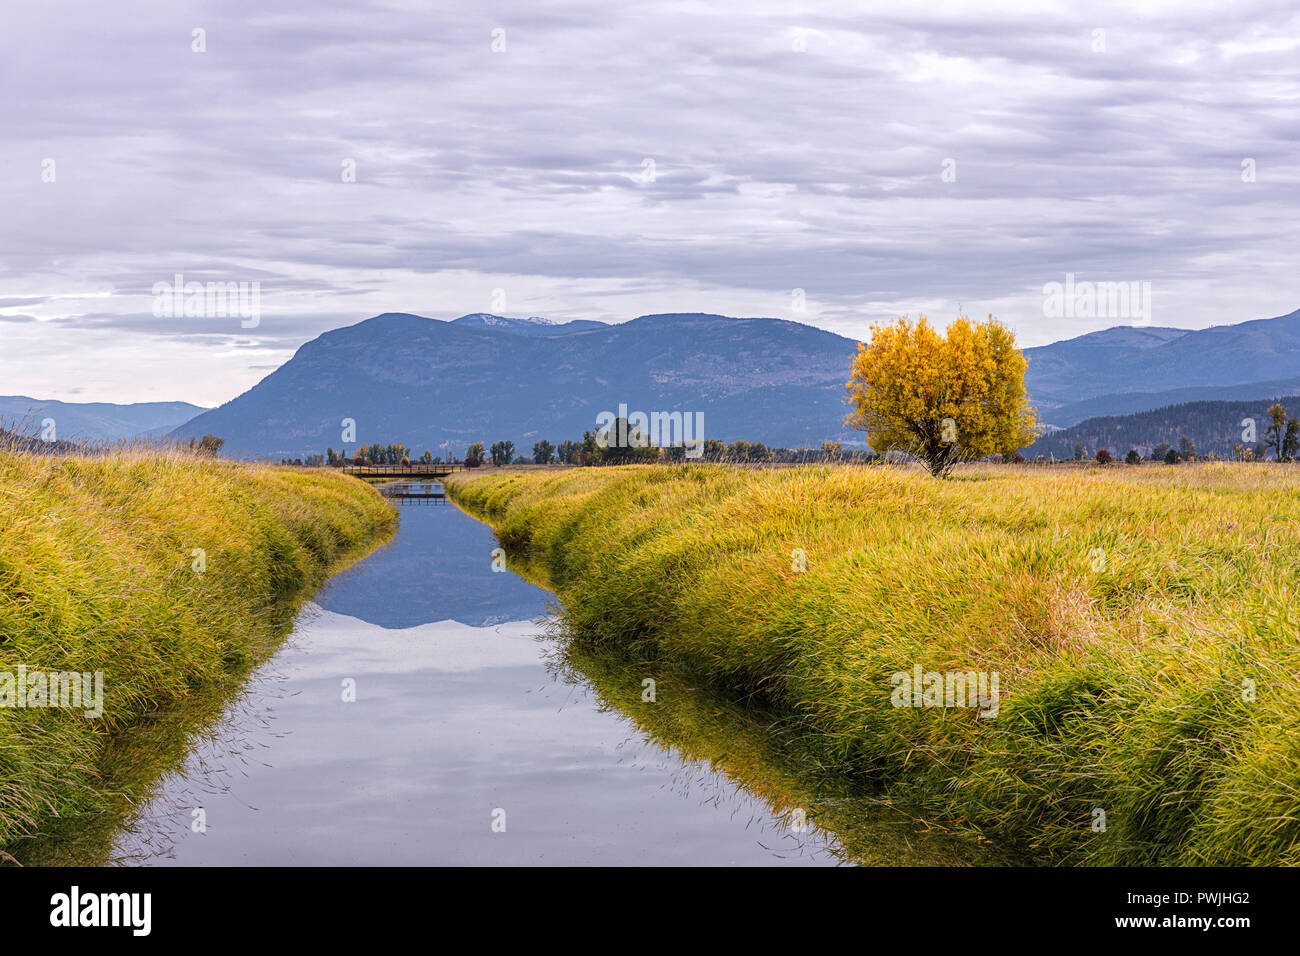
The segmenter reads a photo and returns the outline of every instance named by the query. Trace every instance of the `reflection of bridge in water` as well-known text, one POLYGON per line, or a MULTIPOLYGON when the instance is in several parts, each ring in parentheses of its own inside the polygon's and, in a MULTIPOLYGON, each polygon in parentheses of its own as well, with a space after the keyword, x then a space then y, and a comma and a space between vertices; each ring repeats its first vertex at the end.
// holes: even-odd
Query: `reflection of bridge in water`
POLYGON ((394 483, 379 486, 378 490, 387 498, 400 505, 446 505, 446 495, 441 485, 435 482, 393 482, 394 483))

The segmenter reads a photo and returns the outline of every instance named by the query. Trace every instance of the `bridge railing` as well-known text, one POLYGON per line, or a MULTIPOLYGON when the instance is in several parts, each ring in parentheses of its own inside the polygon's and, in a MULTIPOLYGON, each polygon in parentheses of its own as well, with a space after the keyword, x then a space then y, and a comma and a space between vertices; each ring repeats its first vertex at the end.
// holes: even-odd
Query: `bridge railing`
POLYGON ((383 476, 447 475, 464 468, 463 464, 413 463, 407 465, 401 464, 379 465, 350 465, 342 466, 341 470, 346 474, 360 476, 383 476))

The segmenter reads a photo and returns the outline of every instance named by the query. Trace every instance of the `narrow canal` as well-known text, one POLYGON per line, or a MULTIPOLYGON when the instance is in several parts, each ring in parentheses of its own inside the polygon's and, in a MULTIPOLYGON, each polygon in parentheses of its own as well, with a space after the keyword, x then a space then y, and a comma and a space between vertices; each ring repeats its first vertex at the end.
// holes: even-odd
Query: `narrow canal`
MULTIPOLYGON (((834 864, 861 858, 863 850, 846 851, 839 836, 810 822, 799 789, 763 751, 762 731, 667 677, 653 704, 641 701, 639 675, 607 670, 596 683, 561 653, 544 620, 552 596, 510 572, 494 570, 492 531, 442 500, 425 498, 403 503, 401 529, 389 545, 335 578, 302 613, 290 638, 251 678, 214 728, 190 740, 187 756, 113 842, 114 863, 156 865, 471 864, 834 864), (655 708, 653 720, 637 719, 636 708, 655 708)), ((914 841, 891 832, 886 862, 902 863, 914 841)))

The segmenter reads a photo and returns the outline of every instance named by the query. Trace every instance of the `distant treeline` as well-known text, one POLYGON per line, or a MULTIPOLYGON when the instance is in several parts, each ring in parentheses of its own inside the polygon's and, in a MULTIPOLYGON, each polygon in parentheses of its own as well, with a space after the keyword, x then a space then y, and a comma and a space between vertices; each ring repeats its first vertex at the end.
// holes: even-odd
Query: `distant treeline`
POLYGON ((822 442, 818 448, 771 448, 763 443, 738 440, 729 444, 715 439, 705 439, 701 455, 687 458, 687 448, 603 444, 594 432, 587 432, 580 441, 567 440, 556 444, 543 439, 533 444, 531 456, 516 454, 514 442, 507 440, 493 442, 489 448, 481 442, 470 443, 464 456, 435 456, 430 449, 413 458, 409 448, 401 443, 363 445, 351 453, 328 448, 324 455, 312 455, 302 459, 282 459, 282 464, 312 467, 322 466, 337 467, 363 462, 370 465, 411 464, 462 464, 471 468, 483 465, 534 464, 600 465, 660 461, 678 462, 692 460, 739 463, 806 463, 836 461, 871 461, 878 457, 867 450, 844 449, 840 442, 822 442))
POLYGON ((870 451, 846 449, 838 442, 822 442, 819 447, 798 449, 770 447, 761 442, 743 440, 727 443, 714 439, 705 439, 699 455, 688 455, 688 449, 681 446, 661 448, 652 445, 638 446, 632 443, 621 446, 601 442, 589 431, 580 442, 567 441, 555 446, 546 441, 535 443, 532 458, 518 458, 514 463, 595 465, 658 461, 679 462, 693 460, 740 463, 801 463, 835 461, 866 461, 876 457, 870 451))
MULTIPOLYGON (((987 460, 1017 461, 1094 459, 1103 451, 1105 460, 1171 460, 1181 460, 1213 458, 1241 460, 1291 460, 1300 455, 1300 418, 1290 417, 1288 407, 1300 413, 1300 395, 1277 400, 1192 402, 1129 415, 1098 417, 1042 437, 1015 455, 993 457, 987 460)), ((531 456, 517 452, 514 441, 473 442, 462 456, 436 456, 428 449, 416 458, 402 442, 362 445, 352 453, 327 448, 326 453, 282 462, 309 466, 354 464, 462 464, 468 467, 537 464, 595 465, 701 460, 706 462, 796 464, 840 461, 869 462, 880 459, 871 449, 845 449, 840 442, 825 441, 815 448, 782 448, 740 439, 731 443, 705 438, 701 454, 688 456, 686 447, 657 447, 643 440, 637 428, 615 431, 630 438, 621 445, 610 440, 610 431, 586 431, 581 440, 535 441, 531 456)))

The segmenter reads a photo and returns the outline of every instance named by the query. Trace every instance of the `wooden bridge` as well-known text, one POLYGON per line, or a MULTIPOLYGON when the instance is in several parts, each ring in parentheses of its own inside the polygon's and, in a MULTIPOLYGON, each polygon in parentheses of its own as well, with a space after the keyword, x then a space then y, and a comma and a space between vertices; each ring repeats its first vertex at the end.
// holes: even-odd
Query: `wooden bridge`
POLYGON ((349 465, 342 468, 343 473, 361 478, 425 480, 439 480, 458 470, 463 470, 464 466, 457 464, 429 464, 414 462, 410 464, 369 465, 349 465))

